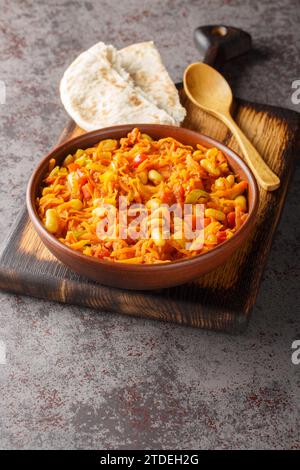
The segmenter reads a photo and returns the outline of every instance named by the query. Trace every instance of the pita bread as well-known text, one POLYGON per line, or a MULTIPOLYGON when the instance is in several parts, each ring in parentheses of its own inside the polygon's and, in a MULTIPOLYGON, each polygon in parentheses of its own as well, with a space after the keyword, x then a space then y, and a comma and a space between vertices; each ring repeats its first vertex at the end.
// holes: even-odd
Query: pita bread
POLYGON ((141 89, 147 97, 152 102, 172 116, 178 125, 184 120, 187 111, 180 104, 178 92, 175 86, 162 62, 159 52, 152 41, 134 44, 118 51, 118 59, 120 59, 120 66, 128 72, 135 85, 141 89))
POLYGON ((60 88, 60 96, 65 109, 81 129, 88 131, 117 124, 130 123, 145 123, 176 124, 175 119, 164 110, 158 107, 146 97, 145 93, 140 88, 135 86, 129 75, 122 67, 118 58, 116 49, 112 46, 108 46, 100 42, 80 55, 67 69, 61 81, 60 88))

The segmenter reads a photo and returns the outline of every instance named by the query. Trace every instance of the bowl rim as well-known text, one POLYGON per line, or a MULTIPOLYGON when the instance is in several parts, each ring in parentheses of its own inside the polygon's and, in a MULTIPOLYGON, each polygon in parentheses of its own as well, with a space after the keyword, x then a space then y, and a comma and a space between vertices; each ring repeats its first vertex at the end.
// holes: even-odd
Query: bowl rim
POLYGON ((242 240, 244 235, 246 235, 249 228, 252 224, 256 215, 259 201, 259 192, 257 182, 252 171, 242 158, 233 150, 221 142, 205 134, 187 128, 161 124, 148 124, 138 123, 136 124, 126 124, 107 127, 84 133, 56 146, 44 157, 40 161, 33 171, 29 180, 26 193, 26 202, 28 213, 36 231, 43 242, 42 234, 46 239, 49 244, 80 261, 87 262, 94 265, 95 267, 107 266, 120 271, 143 271, 147 269, 153 271, 161 271, 173 269, 186 266, 210 259, 216 256, 225 249, 235 245, 238 237, 242 240), (119 261, 102 260, 97 258, 88 256, 67 246, 58 240, 53 234, 49 233, 43 225, 37 213, 35 202, 37 194, 33 194, 33 186, 36 178, 51 158, 55 158, 55 154, 71 146, 78 143, 80 149, 80 142, 90 138, 97 137, 105 139, 110 137, 101 137, 101 134, 108 134, 115 131, 121 131, 128 132, 135 127, 140 128, 159 128, 176 130, 180 129, 218 148, 231 157, 246 174, 248 181, 252 183, 253 197, 253 206, 245 222, 242 226, 232 237, 205 253, 196 255, 178 260, 153 264, 123 263, 119 261))

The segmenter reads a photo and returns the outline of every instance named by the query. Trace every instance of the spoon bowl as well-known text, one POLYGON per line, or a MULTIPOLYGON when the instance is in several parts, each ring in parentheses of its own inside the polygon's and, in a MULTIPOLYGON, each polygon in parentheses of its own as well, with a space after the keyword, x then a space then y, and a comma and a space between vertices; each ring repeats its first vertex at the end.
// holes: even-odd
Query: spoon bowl
POLYGON ((223 113, 228 111, 232 105, 233 97, 231 89, 227 81, 222 76, 222 75, 213 68, 203 63, 194 63, 187 68, 184 75, 184 83, 185 89, 189 91, 188 96, 198 107, 201 102, 201 107, 211 111, 218 111, 223 113))

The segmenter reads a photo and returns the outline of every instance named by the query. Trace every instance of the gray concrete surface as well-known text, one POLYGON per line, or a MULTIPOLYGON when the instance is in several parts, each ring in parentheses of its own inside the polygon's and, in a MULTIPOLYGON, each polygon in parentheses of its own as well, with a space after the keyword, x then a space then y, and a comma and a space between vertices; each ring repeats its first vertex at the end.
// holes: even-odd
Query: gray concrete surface
MULTIPOLYGON (((115 315, 0 293, 0 345, 6 345, 6 364, 0 364, 0 448, 44 449, 65 448, 147 449, 162 448, 236 448, 300 448, 299 395, 300 367, 291 363, 291 341, 300 338, 299 306, 299 226, 300 172, 298 166, 249 328, 243 336, 230 336, 115 315)), ((222 22, 242 27, 253 35, 256 54, 226 66, 225 73, 229 77, 237 95, 244 98, 293 108, 300 111, 300 105, 291 104, 291 82, 299 78, 300 14, 299 1, 207 1, 153 0, 59 1, 0 1, 0 79, 6 83, 7 103, 0 106, 0 147, 1 151, 0 192, 0 238, 5 236, 23 203, 26 183, 36 163, 53 146, 67 118, 58 98, 58 82, 65 68, 80 51, 100 40, 113 43, 118 47, 137 41, 154 39, 174 80, 179 80, 185 66, 199 57, 192 43, 192 29, 201 24, 222 22)))

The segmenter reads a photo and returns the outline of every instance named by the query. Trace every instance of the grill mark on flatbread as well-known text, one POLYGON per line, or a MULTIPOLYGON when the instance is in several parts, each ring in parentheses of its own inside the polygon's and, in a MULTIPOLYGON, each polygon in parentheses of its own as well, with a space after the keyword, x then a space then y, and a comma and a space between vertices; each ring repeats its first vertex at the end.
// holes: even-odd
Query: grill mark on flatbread
POLYGON ((162 62, 159 52, 152 41, 134 44, 118 51, 117 55, 121 65, 129 74, 135 85, 139 87, 149 100, 156 104, 159 108, 163 109, 174 118, 177 124, 180 124, 184 119, 186 115, 186 110, 180 103, 178 92, 175 86, 162 62))
POLYGON ((131 103, 135 106, 140 106, 142 103, 140 99, 135 95, 131 95, 129 98, 130 103, 131 103))

